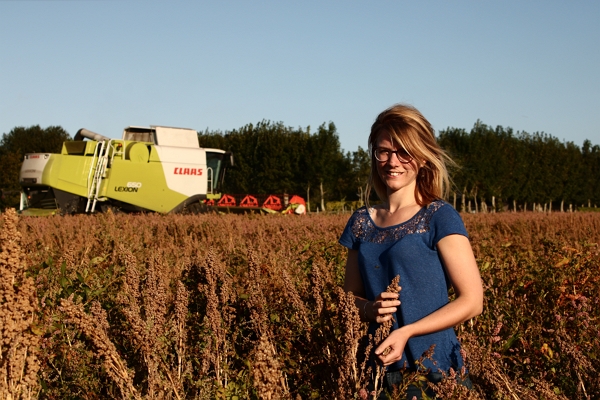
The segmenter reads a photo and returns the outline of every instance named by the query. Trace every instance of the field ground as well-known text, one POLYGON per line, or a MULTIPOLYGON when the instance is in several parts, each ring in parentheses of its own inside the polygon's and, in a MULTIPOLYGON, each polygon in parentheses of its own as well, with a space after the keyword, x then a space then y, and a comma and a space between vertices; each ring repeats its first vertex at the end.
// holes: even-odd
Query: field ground
MULTIPOLYGON (((250 215, 85 215, 43 218, 20 217, 6 211, 0 223, 2 286, 0 292, 1 330, 0 397, 25 398, 27 393, 44 398, 253 399, 328 399, 365 398, 368 376, 361 368, 365 348, 359 340, 364 328, 340 287, 343 280, 345 249, 336 243, 349 215, 266 216, 250 215)), ((484 314, 456 328, 468 355, 468 364, 475 391, 466 394, 449 380, 436 389, 446 398, 523 399, 597 399, 600 393, 599 274, 600 213, 508 213, 463 215, 486 289, 484 314)), ((407 376, 404 384, 419 380, 419 373, 407 376)))

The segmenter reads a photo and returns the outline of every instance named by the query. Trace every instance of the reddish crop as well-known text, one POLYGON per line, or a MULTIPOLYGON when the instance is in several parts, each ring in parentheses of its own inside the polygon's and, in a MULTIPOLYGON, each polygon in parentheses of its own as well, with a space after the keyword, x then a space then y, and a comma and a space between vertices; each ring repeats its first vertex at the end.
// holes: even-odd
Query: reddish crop
MULTIPOLYGON (((33 284, 34 315, 21 331, 31 335, 39 364, 39 387, 29 379, 22 382, 45 398, 254 399, 330 399, 369 398, 372 375, 365 363, 364 327, 352 302, 340 288, 343 281, 345 249, 336 243, 349 215, 268 216, 202 215, 85 215, 45 218, 18 218, 8 211, 0 228, 3 238, 22 237, 3 246, 1 258, 10 267, 21 258, 33 284)), ((475 390, 467 393, 450 378, 435 388, 442 398, 580 399, 595 398, 600 391, 599 274, 600 215, 596 213, 503 213, 464 216, 486 290, 484 314, 457 327, 475 390)), ((422 382, 423 371, 408 376, 393 398, 400 398, 409 382, 422 382)), ((18 286, 10 286, 3 269, 2 285, 26 290, 26 276, 18 286)), ((10 308, 6 299, 0 306, 10 308)))

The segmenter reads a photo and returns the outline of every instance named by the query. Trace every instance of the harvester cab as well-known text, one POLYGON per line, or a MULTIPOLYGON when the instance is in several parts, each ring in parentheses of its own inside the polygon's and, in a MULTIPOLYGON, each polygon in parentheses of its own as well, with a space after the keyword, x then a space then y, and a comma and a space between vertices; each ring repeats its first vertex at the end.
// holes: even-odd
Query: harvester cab
POLYGON ((142 127, 132 126, 124 129, 122 139, 112 139, 85 129, 79 129, 73 140, 64 142, 60 154, 44 153, 31 153, 25 155, 19 179, 22 188, 21 209, 24 214, 38 215, 58 212, 67 213, 105 211, 109 209, 128 211, 153 211, 163 213, 200 212, 206 199, 218 198, 225 173, 228 156, 233 161, 231 153, 217 149, 200 148, 196 130, 159 126, 142 127))

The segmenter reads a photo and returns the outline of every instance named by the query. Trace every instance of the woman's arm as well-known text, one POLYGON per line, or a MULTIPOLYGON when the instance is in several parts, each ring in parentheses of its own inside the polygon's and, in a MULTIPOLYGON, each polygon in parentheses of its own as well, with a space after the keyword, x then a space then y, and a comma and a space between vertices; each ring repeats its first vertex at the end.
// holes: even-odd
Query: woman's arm
POLYGON ((404 348, 409 338, 435 332, 454 326, 478 315, 482 312, 483 304, 483 289, 479 272, 468 238, 459 234, 454 234, 445 237, 438 242, 437 248, 455 291, 457 297, 448 304, 425 317, 411 324, 403 326, 390 334, 375 351, 384 365, 389 365, 401 359, 404 348), (390 346, 391 350, 387 355, 383 355, 384 350, 390 346))
POLYGON ((401 302, 398 300, 400 287, 396 293, 390 293, 384 292, 377 296, 376 301, 367 301, 364 286, 359 270, 358 255, 358 251, 349 249, 346 263, 344 289, 347 292, 352 292, 355 297, 355 303, 358 309, 362 321, 374 321, 381 323, 391 319, 396 311, 401 302))

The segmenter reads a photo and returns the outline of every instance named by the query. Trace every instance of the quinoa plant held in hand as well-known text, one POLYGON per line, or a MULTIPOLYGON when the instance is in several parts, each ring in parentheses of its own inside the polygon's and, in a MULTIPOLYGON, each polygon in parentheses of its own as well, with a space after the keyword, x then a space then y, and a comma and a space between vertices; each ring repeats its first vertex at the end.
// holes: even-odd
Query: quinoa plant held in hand
MULTIPOLYGON (((388 336, 396 319, 392 318, 382 322, 375 332, 374 341, 374 346, 377 348, 388 336)), ((375 391, 378 396, 382 389, 380 387, 386 371, 386 367, 382 365, 377 365, 374 378, 374 385, 375 391)), ((397 293, 399 287, 400 277, 398 274, 388 286, 386 290, 387 293, 397 293)), ((381 354, 385 356, 391 351, 391 347, 386 347, 381 354)), ((375 358, 378 354, 374 354, 375 358)))

